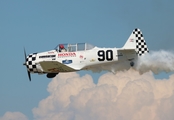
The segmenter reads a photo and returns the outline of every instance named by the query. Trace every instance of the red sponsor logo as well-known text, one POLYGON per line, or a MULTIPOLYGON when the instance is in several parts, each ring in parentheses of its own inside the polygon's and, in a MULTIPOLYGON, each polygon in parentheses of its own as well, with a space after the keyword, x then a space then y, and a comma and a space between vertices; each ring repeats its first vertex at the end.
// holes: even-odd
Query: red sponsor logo
POLYGON ((82 59, 83 57, 83 55, 78 56, 82 59))
POLYGON ((134 42, 134 39, 130 39, 130 42, 134 42))
POLYGON ((68 53, 60 53, 59 52, 58 57, 76 57, 76 53, 72 52, 68 53))

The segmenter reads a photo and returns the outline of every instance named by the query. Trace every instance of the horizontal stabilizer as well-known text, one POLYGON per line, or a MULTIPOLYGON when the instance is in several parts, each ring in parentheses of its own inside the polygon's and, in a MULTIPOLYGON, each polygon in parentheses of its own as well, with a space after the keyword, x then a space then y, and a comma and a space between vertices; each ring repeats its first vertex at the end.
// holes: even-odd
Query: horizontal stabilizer
POLYGON ((119 54, 128 55, 128 54, 131 55, 135 55, 136 53, 135 49, 118 49, 117 51, 119 56, 119 54))
POLYGON ((118 55, 117 55, 120 60, 122 57, 127 59, 128 60, 133 60, 137 55, 136 51, 134 50, 136 49, 118 49, 117 51, 118 55))

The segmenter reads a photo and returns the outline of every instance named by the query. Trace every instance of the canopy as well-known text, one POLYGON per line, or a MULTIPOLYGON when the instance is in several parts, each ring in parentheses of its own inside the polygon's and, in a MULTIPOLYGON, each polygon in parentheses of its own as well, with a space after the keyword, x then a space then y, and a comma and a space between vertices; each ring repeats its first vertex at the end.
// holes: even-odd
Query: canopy
POLYGON ((96 46, 86 43, 78 43, 74 44, 58 44, 55 49, 56 49, 58 52, 60 48, 58 47, 61 46, 63 45, 67 52, 70 52, 83 51, 92 49, 96 46))

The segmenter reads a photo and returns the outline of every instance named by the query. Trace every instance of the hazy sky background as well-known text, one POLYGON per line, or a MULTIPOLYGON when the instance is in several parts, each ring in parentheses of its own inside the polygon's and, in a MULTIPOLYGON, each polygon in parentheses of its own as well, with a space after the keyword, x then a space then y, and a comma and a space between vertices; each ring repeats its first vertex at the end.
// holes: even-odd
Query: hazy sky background
MULTIPOLYGON (((0 63, 1 68, 0 77, 1 82, 0 87, 0 116, 2 116, 9 111, 13 112, 17 111, 22 113, 28 117, 28 119, 33 119, 32 109, 38 106, 40 101, 48 96, 47 86, 52 81, 43 75, 32 74, 32 80, 30 83, 27 77, 26 68, 22 65, 24 61, 24 57, 23 48, 25 47, 27 53, 40 52, 52 49, 59 43, 71 43, 86 42, 101 47, 122 47, 134 28, 140 28, 144 35, 146 41, 150 50, 154 50, 157 51, 162 49, 165 50, 173 51, 174 39, 174 22, 174 6, 173 8, 174 1, 170 0, 136 0, 132 1, 128 0, 119 1, 115 0, 111 0, 107 1, 103 0, 93 0, 83 1, 79 0, 73 1, 69 0, 65 1, 61 1, 51 0, 53 1, 40 0, 36 1, 32 0, 28 1, 24 0, 1 0, 0 3, 0 52, 1 56, 0 63)), ((93 79, 94 83, 97 83, 99 77, 106 72, 98 73, 94 73, 87 71, 80 72, 76 72, 82 76, 88 73, 93 79)), ((169 75, 163 73, 155 77, 160 78, 165 78, 169 75)))

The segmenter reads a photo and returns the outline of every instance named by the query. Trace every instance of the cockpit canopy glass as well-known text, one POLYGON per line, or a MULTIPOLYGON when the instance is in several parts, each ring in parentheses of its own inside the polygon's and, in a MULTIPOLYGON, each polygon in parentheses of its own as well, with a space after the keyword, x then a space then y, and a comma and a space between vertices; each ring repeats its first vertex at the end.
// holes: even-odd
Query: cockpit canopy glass
POLYGON ((60 51, 58 52, 62 52, 63 49, 63 52, 70 52, 83 51, 93 49, 95 46, 92 45, 87 43, 79 43, 75 44, 60 44, 56 46, 55 50, 60 51))

